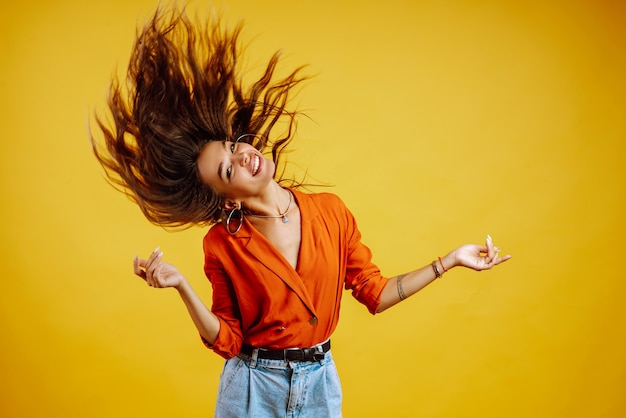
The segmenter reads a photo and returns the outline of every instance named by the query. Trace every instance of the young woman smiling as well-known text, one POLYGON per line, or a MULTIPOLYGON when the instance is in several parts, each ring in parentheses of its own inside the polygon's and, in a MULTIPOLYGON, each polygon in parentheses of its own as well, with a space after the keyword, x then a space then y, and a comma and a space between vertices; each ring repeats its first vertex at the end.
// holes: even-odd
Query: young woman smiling
POLYGON ((113 79, 108 102, 112 123, 98 117, 101 138, 91 135, 94 153, 112 182, 130 195, 150 221, 161 226, 210 225, 204 240, 204 268, 213 290, 211 309, 206 306, 180 271, 163 260, 163 253, 157 248, 146 258, 134 257, 134 272, 152 287, 177 289, 205 345, 226 359, 215 409, 215 417, 272 417, 276 416, 341 417, 341 388, 330 348, 330 338, 338 322, 340 301, 345 288, 374 315, 406 299, 457 265, 477 270, 489 269, 511 258, 501 256, 489 237, 484 245, 464 245, 407 274, 387 279, 371 261, 371 252, 363 243, 354 217, 338 197, 329 193, 310 194, 299 191, 297 183, 286 187, 278 169, 281 152, 292 139, 296 112, 287 110, 288 97, 303 79, 300 68, 277 81, 274 74, 279 55, 272 56, 262 76, 245 89, 238 75, 238 38, 242 26, 225 32, 219 22, 191 21, 182 10, 158 11, 139 33, 130 60, 127 85, 113 79), (278 120, 286 120, 287 131, 282 137, 273 129, 278 120))

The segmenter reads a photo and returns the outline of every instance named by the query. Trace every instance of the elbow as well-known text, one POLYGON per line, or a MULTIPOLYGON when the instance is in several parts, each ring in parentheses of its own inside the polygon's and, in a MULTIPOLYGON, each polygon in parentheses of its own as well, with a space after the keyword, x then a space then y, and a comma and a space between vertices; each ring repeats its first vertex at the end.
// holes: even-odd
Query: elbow
POLYGON ((391 305, 385 304, 385 303, 381 301, 381 302, 373 312, 372 312, 374 315, 379 314, 387 310, 390 306, 391 305))

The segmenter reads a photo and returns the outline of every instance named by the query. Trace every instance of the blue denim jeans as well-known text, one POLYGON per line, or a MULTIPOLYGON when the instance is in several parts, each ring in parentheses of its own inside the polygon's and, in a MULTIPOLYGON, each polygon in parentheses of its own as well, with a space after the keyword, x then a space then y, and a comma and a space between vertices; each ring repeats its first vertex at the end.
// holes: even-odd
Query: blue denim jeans
POLYGON ((342 391, 337 371, 330 350, 322 361, 307 362, 259 359, 242 355, 227 360, 221 376, 215 412, 215 418, 242 418, 246 417, 263 418, 296 418, 337 418, 342 416, 342 391))

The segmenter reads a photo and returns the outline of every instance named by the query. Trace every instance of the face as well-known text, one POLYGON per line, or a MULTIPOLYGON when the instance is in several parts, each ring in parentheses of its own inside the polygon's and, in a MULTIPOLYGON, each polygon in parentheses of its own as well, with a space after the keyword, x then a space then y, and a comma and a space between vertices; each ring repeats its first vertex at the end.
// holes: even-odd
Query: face
POLYGON ((211 187, 217 192, 224 195, 231 200, 240 201, 248 197, 259 196, 273 179, 275 168, 273 161, 264 157, 263 154, 247 143, 221 142, 213 141, 206 144, 201 151, 197 161, 200 177, 203 182, 211 187))

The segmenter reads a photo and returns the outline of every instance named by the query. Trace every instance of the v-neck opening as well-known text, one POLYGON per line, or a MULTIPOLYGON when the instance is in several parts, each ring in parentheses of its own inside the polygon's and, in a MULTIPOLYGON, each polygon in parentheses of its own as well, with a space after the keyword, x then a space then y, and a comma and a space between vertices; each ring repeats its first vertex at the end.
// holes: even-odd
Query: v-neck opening
POLYGON ((290 268, 291 271, 301 278, 299 270, 301 265, 302 249, 304 241, 303 214, 296 195, 293 190, 288 189, 292 195, 300 213, 300 223, 299 227, 300 231, 300 237, 295 267, 289 262, 287 258, 265 235, 256 228, 253 225, 247 218, 245 222, 250 230, 251 234, 257 234, 262 240, 266 241, 267 245, 278 255, 283 263, 290 268))

